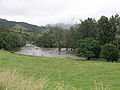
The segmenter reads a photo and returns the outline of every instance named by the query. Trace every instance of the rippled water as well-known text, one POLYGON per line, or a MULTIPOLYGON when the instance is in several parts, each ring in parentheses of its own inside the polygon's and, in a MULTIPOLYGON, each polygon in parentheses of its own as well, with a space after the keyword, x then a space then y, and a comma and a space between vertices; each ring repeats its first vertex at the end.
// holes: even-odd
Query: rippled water
POLYGON ((66 52, 65 48, 62 48, 60 52, 59 53, 58 48, 41 48, 31 44, 25 44, 27 45, 23 47, 18 51, 16 53, 28 55, 39 56, 52 57, 63 57, 77 59, 83 59, 85 58, 78 57, 73 54, 66 52))

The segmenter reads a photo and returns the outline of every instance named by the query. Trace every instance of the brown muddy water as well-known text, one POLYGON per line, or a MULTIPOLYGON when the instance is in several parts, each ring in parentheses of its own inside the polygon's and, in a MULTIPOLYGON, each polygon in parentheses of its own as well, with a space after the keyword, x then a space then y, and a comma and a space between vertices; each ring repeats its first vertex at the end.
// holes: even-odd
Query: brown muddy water
POLYGON ((66 58, 79 59, 83 60, 86 58, 79 57, 72 53, 67 52, 65 48, 62 48, 60 52, 59 53, 58 48, 41 48, 31 44, 27 44, 18 51, 15 53, 27 55, 38 56, 51 57, 62 57, 66 58))

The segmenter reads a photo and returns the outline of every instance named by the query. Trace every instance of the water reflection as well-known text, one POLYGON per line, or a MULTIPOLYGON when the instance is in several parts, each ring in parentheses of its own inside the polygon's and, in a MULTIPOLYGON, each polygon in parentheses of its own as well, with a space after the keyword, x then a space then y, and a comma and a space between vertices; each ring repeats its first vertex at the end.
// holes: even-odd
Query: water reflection
POLYGON ((61 52, 58 51, 58 48, 41 48, 31 44, 26 44, 26 46, 22 47, 21 50, 17 51, 16 53, 28 55, 39 56, 52 57, 63 57, 77 59, 83 59, 85 58, 78 57, 73 54, 66 52, 66 49, 64 48, 61 49, 61 52))

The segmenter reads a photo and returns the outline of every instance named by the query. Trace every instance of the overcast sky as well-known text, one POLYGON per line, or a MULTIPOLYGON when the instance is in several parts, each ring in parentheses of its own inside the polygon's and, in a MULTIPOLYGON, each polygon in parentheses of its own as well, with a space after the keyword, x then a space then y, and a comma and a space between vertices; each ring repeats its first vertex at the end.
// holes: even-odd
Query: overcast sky
POLYGON ((0 18, 3 18, 8 20, 17 21, 22 22, 20 21, 27 22, 33 24, 40 25, 60 23, 74 23, 78 20, 81 19, 83 20, 89 17, 90 17, 94 18, 99 19, 100 16, 103 15, 110 17, 111 15, 115 15, 117 12, 119 15, 120 11, 120 0, 0 0, 0 18))

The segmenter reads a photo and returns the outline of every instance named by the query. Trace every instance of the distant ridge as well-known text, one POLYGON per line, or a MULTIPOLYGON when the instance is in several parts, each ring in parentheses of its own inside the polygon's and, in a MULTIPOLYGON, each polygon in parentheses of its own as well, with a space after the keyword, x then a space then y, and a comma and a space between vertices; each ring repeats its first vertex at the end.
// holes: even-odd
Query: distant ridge
POLYGON ((45 26, 56 27, 54 26, 59 26, 65 29, 69 29, 74 25, 72 24, 67 24, 61 23, 58 23, 54 24, 48 24, 45 26))
POLYGON ((47 27, 40 26, 42 27, 35 25, 34 25, 27 23, 23 22, 9 21, 5 19, 1 19, 0 17, 0 27, 2 25, 6 25, 7 26, 11 29, 15 29, 16 30, 21 29, 25 30, 29 32, 39 32, 45 29, 47 27))

